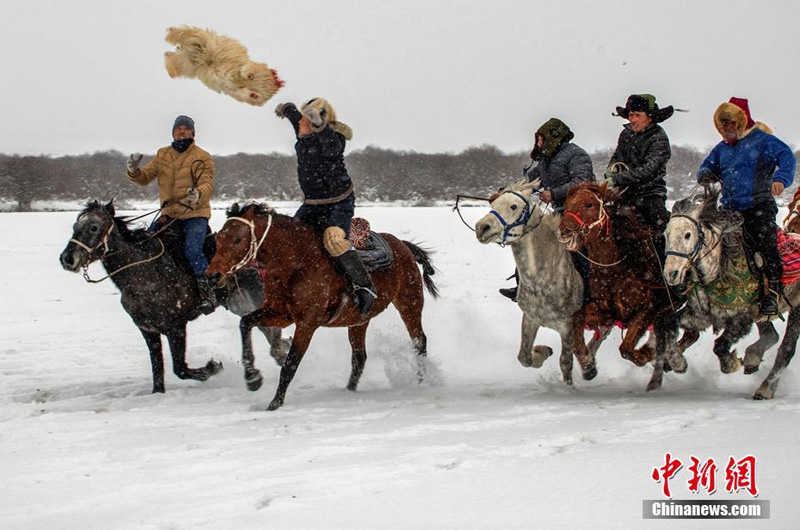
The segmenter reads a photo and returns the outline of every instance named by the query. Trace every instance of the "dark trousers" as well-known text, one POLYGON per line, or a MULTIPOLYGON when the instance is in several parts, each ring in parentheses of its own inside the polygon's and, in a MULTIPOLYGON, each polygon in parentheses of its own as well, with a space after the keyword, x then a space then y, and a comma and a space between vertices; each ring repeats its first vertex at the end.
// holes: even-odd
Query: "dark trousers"
POLYGON ((759 252, 763 261, 762 272, 769 281, 775 282, 780 281, 783 273, 782 261, 778 250, 775 217, 777 213, 777 206, 772 200, 757 205, 750 209, 740 212, 743 218, 743 227, 745 244, 749 247, 751 253, 759 252))
POLYGON ((333 226, 340 227, 348 236, 350 231, 352 218, 354 214, 355 200, 355 194, 352 194, 343 200, 336 203, 323 205, 312 205, 302 204, 293 217, 313 226, 321 231, 333 226))
POLYGON ((591 273, 591 263, 586 258, 587 252, 585 247, 580 249, 580 254, 577 252, 570 252, 575 268, 579 273, 583 281, 583 305, 585 306, 590 300, 589 278, 591 273))

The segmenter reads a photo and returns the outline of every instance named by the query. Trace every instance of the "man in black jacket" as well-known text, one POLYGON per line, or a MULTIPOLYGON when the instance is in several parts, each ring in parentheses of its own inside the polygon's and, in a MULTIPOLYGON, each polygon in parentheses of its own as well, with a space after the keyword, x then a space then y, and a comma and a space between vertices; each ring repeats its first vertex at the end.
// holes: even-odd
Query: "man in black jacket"
POLYGON ((626 188, 620 199, 620 203, 634 208, 640 221, 651 230, 654 246, 663 265, 666 240, 664 234, 670 215, 665 205, 667 194, 665 178, 667 163, 671 156, 669 139, 665 131, 659 124, 673 115, 674 109, 670 106, 660 109, 656 102, 656 97, 649 94, 638 94, 629 96, 625 107, 617 107, 617 114, 628 121, 619 137, 617 147, 610 161, 604 176, 609 184, 616 187, 626 188))
POLYGON ((346 141, 352 139, 352 130, 346 125, 338 121, 334 110, 328 101, 322 98, 314 98, 304 104, 300 110, 292 103, 282 103, 276 107, 275 112, 278 117, 288 119, 293 126, 297 139, 295 146, 297 156, 299 183, 306 198, 294 216, 322 231, 324 248, 333 257, 335 263, 351 284, 361 313, 366 316, 372 306, 377 295, 375 287, 359 256, 348 240, 355 203, 353 185, 345 166, 343 155, 346 141))
MULTIPOLYGON (((575 134, 558 118, 551 118, 538 129, 534 136, 535 144, 530 156, 532 161, 523 171, 529 182, 541 179, 540 201, 551 204, 555 212, 562 212, 569 189, 580 182, 595 180, 591 159, 585 150, 571 142, 575 134)), ((589 272, 589 263, 577 253, 573 253, 573 259, 586 284, 589 272)), ((517 287, 500 289, 500 294, 516 301, 517 287)))

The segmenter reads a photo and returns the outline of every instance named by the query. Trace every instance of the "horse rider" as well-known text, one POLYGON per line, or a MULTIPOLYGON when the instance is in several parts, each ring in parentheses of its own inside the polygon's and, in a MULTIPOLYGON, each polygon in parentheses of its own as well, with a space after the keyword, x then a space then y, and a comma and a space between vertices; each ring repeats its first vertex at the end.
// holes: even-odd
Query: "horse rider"
POLYGON ((139 167, 143 154, 130 154, 127 160, 127 177, 130 181, 143 186, 157 179, 163 217, 174 219, 173 226, 180 230, 184 241, 184 253, 197 281, 200 296, 199 307, 205 315, 213 312, 217 302, 213 287, 204 275, 208 262, 202 250, 211 215, 210 200, 212 196, 215 167, 212 157, 195 143, 195 123, 189 116, 180 115, 175 119, 172 130, 173 141, 171 145, 159 149, 155 157, 143 166, 139 167))
MULTIPOLYGON (((583 181, 595 181, 591 159, 586 150, 571 142, 575 135, 566 124, 557 118, 551 118, 534 133, 534 147, 530 154, 531 162, 522 170, 529 183, 540 178, 542 187, 539 196, 541 201, 551 205, 555 212, 563 212, 567 194, 570 188, 583 181)), ((575 266, 584 280, 584 301, 587 301, 590 266, 588 261, 578 253, 572 253, 575 266)), ((519 287, 499 289, 501 294, 515 301, 519 287)), ((515 270, 515 279, 519 276, 515 270)))
POLYGON ((704 184, 718 180, 722 185, 721 204, 723 210, 740 212, 743 218, 744 239, 751 252, 758 252, 763 259, 762 273, 767 278, 768 288, 764 290, 762 281, 760 310, 763 315, 776 315, 778 311, 778 299, 783 292, 782 279, 783 267, 777 244, 777 227, 775 221, 778 209, 775 199, 792 183, 795 173, 796 161, 792 150, 783 142, 773 135, 771 130, 765 125, 752 119, 747 99, 732 97, 729 101, 721 104, 714 113, 714 124, 723 139, 712 150, 700 167, 697 176, 699 182, 704 184))
POLYGON ((674 112, 672 105, 661 109, 656 102, 656 97, 650 94, 635 94, 628 97, 625 107, 616 107, 617 114, 628 121, 619 136, 617 145, 604 176, 610 186, 626 188, 619 200, 619 204, 633 207, 640 222, 650 230, 657 255, 664 265, 666 240, 664 234, 670 215, 666 207, 667 190, 666 185, 666 167, 671 155, 670 141, 665 131, 659 124, 672 116, 674 112))
POLYGON ((293 126, 296 137, 295 150, 297 155, 299 184, 304 194, 304 202, 295 214, 296 218, 313 226, 322 232, 323 245, 339 270, 351 284, 357 305, 362 315, 367 315, 377 296, 376 289, 360 258, 348 239, 355 206, 355 195, 352 182, 345 166, 344 153, 346 142, 352 138, 352 129, 338 120, 334 109, 328 101, 322 98, 314 98, 303 104, 299 110, 294 103, 280 103, 274 111, 279 118, 287 118, 293 126))

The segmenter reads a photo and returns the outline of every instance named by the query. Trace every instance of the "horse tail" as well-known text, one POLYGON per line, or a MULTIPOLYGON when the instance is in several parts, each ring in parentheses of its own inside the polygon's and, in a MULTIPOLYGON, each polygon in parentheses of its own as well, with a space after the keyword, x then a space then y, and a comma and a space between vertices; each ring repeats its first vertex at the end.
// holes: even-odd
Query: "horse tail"
POLYGON ((407 246, 412 253, 416 262, 422 267, 424 284, 429 293, 435 298, 439 298, 439 291, 431 276, 435 274, 435 269, 432 264, 429 255, 431 251, 422 248, 408 241, 403 240, 402 242, 407 246))

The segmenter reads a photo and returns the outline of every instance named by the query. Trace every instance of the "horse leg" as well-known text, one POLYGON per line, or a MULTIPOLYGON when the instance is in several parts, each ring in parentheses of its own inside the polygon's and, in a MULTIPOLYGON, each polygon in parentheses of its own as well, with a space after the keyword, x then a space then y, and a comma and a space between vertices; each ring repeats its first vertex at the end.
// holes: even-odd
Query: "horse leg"
MULTIPOLYGON (((532 354, 535 338, 539 328, 538 321, 523 312, 523 317, 521 327, 521 340, 518 355, 518 360, 521 365, 525 367, 534 367, 539 368, 547 357, 552 354, 552 349, 546 356, 539 355, 535 361, 532 354)), ((545 354, 545 351, 540 350, 539 354, 545 354)))
POLYGON ((744 374, 751 374, 758 371, 765 352, 775 344, 777 343, 780 338, 771 321, 762 321, 757 323, 757 327, 759 332, 759 339, 754 343, 748 346, 745 351, 744 362, 744 374))
POLYGON ((365 337, 369 321, 359 326, 352 326, 348 328, 348 336, 352 351, 351 366, 351 372, 347 386, 348 390, 352 391, 356 390, 366 362, 367 356, 365 341, 365 337))
POLYGON ((171 354, 173 362, 173 371, 178 378, 183 379, 190 379, 200 381, 204 381, 223 370, 222 364, 210 359, 205 367, 196 369, 188 368, 185 358, 186 344, 186 329, 185 324, 179 328, 174 330, 167 334, 171 354))
MULTIPOLYGON (((562 379, 566 385, 573 386, 572 372, 573 366, 573 328, 570 321, 566 321, 555 329, 560 334, 561 344, 561 352, 559 360, 559 365, 562 375, 562 379)), ((590 355, 594 358, 590 345, 590 355)), ((551 355, 552 349, 547 347, 551 355)), ((546 348, 545 346, 536 346, 542 348, 546 348)))
POLYGON ((150 356, 153 381, 153 386, 152 393, 165 393, 164 370, 161 339, 160 334, 152 332, 146 331, 140 328, 140 331, 143 336, 148 348, 150 356))
POLYGON ((714 342, 713 351, 718 358, 720 363, 720 370, 727 374, 737 372, 742 366, 742 362, 737 356, 735 350, 731 351, 731 346, 737 342, 748 333, 752 325, 752 320, 747 316, 743 318, 734 318, 727 321, 724 331, 714 342))
POLYGON ((682 354, 690 347, 698 341, 700 336, 700 330, 694 329, 687 329, 685 328, 681 337, 678 343, 678 352, 682 354))
MULTIPOLYGON (((656 354, 653 372, 646 389, 647 391, 658 390, 662 385, 666 358, 674 359, 677 348, 678 322, 678 316, 671 312, 656 319, 654 326, 654 330, 656 342, 655 347, 656 354)), ((681 373, 686 371, 685 358, 682 369, 675 369, 676 372, 681 373)))
MULTIPOLYGON (((263 378, 259 370, 254 367, 255 361, 253 351, 251 329, 257 326, 260 320, 268 315, 267 309, 258 309, 243 316, 240 320, 240 332, 242 344, 242 362, 244 369, 245 382, 249 391, 256 391, 263 385, 263 378)), ((264 330, 259 326, 260 329, 264 330)))
POLYGON ((795 308, 790 310, 783 339, 779 347, 774 365, 769 374, 760 386, 754 395, 752 399, 760 400, 773 398, 782 372, 786 369, 795 353, 797 340, 800 335, 800 308, 795 308))
POLYGON ((269 405, 267 410, 273 411, 283 406, 287 389, 295 375, 301 361, 318 326, 299 323, 298 322, 292 344, 284 364, 281 369, 278 387, 275 395, 269 405))
POLYGON ((426 370, 425 362, 427 355, 427 339, 422 326, 422 310, 424 301, 421 281, 414 287, 406 289, 401 289, 399 294, 392 302, 395 307, 398 311, 405 325, 411 339, 413 347, 417 355, 417 372, 418 382, 422 383, 424 379, 426 370))
POLYGON ((619 349, 622 357, 632 362, 638 366, 643 366, 655 358, 655 352, 649 345, 645 344, 639 350, 635 347, 645 332, 648 324, 651 320, 652 311, 642 311, 638 313, 629 321, 627 330, 619 349))
POLYGON ((596 304, 593 302, 577 310, 572 315, 573 329, 572 337, 574 354, 578 361, 581 367, 582 375, 585 380, 592 380, 597 374, 595 360, 590 354, 584 339, 583 332, 590 309, 596 308, 596 304))
POLYGON ((278 366, 282 366, 288 353, 291 343, 289 340, 282 338, 282 328, 262 326, 257 326, 267 340, 270 345, 270 354, 278 366))

